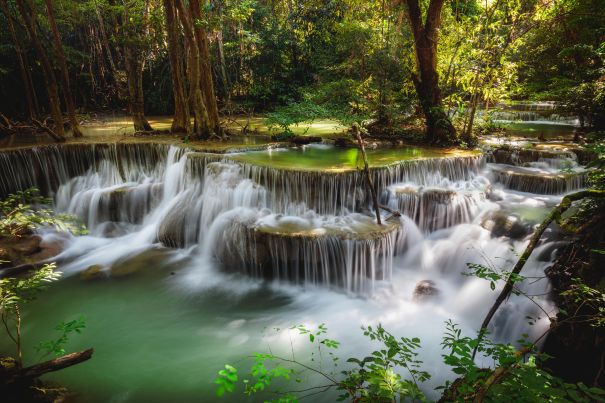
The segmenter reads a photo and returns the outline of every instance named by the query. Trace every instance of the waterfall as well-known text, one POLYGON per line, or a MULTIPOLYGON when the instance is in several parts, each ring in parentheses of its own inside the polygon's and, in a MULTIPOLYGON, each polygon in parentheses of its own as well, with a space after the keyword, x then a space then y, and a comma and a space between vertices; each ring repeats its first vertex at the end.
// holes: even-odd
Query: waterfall
MULTIPOLYGON (((200 330, 221 341, 227 337, 223 317, 263 328, 288 328, 294 323, 328 323, 332 336, 354 349, 343 354, 360 355, 354 348, 364 344, 354 338, 360 325, 381 323, 396 334, 421 337, 424 345, 438 345, 445 319, 454 319, 470 336, 496 296, 484 280, 460 275, 471 262, 509 270, 527 243, 531 230, 566 192, 583 187, 587 173, 573 152, 531 149, 499 150, 487 155, 408 160, 370 169, 380 192, 380 203, 401 213, 400 217, 383 210, 384 226, 376 225, 362 172, 355 170, 299 170, 262 166, 237 160, 234 154, 203 153, 179 146, 122 143, 106 145, 69 145, 40 147, 0 152, 0 191, 2 195, 34 186, 53 198, 57 211, 78 215, 88 226, 90 235, 69 238, 58 258, 64 275, 76 277, 65 284, 82 287, 78 279, 92 265, 107 279, 131 276, 131 281, 109 281, 77 292, 105 293, 105 286, 141 293, 147 287, 150 301, 159 300, 154 310, 172 309, 192 311, 182 322, 190 324, 190 335, 197 344, 200 330), (149 287, 149 278, 159 271, 165 274, 160 283, 149 287), (206 317, 198 318, 201 307, 209 311, 206 317), (261 303, 252 296, 262 294, 261 303)), ((523 318, 543 314, 535 304, 519 297, 511 297, 494 318, 491 335, 498 341, 509 341, 524 331, 536 336, 550 325, 544 316, 529 328, 523 318)), ((548 296, 548 280, 534 281, 550 263, 558 243, 551 233, 534 253, 523 270, 532 280, 520 285, 530 294, 545 295, 536 301, 545 311, 556 311, 548 296)), ((254 338, 255 329, 246 329, 252 343, 243 354, 268 340, 254 338)), ((437 353, 422 356, 428 366, 442 367, 437 353)), ((435 378, 445 379, 450 375, 443 372, 435 378)), ((168 310, 162 314, 172 317, 176 312, 168 310)))

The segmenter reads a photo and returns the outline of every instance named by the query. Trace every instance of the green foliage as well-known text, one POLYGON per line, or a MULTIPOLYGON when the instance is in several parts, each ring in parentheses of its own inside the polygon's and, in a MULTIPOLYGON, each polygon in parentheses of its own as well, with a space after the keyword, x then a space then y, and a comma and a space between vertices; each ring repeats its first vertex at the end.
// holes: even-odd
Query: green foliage
POLYGON ((63 355, 66 353, 65 346, 69 340, 69 335, 72 333, 80 334, 82 330, 86 327, 86 318, 82 316, 76 319, 66 322, 60 322, 54 329, 60 332, 60 336, 56 339, 39 343, 35 348, 37 352, 43 353, 43 356, 53 354, 58 357, 63 355))
POLYGON ((482 401, 491 402, 527 401, 546 402, 587 402, 604 401, 605 391, 598 388, 590 388, 581 383, 577 384, 567 383, 543 370, 538 364, 547 357, 535 351, 535 347, 524 339, 518 340, 519 349, 509 344, 492 343, 487 337, 471 338, 463 335, 457 325, 448 320, 441 347, 449 353, 443 355, 444 361, 460 377, 453 383, 448 382, 439 388, 444 390, 444 400, 455 402, 466 402, 482 396, 482 401), (479 368, 472 358, 474 348, 494 362, 495 369, 479 368))
POLYGON ((51 282, 55 281, 60 277, 61 273, 55 271, 57 265, 53 264, 46 264, 40 269, 35 271, 31 276, 23 278, 0 278, 0 310, 3 315, 14 315, 19 309, 20 304, 28 303, 36 299, 40 292, 44 291, 50 284, 51 282))
POLYGON ((589 133, 587 137, 590 142, 586 145, 586 149, 590 152, 594 154, 595 158, 588 164, 589 168, 596 168, 589 173, 589 178, 592 186, 598 189, 605 189, 605 130, 600 132, 589 133))
POLYGON ((43 208, 42 205, 47 205, 52 202, 50 199, 42 197, 37 189, 32 188, 24 191, 20 191, 9 196, 0 202, 0 237, 18 237, 25 233, 30 232, 36 228, 42 226, 51 226, 60 231, 65 231, 77 234, 83 234, 87 232, 85 228, 74 216, 63 214, 55 214, 51 209, 43 208))
POLYGON ((467 268, 470 271, 461 273, 466 276, 471 276, 483 279, 489 281, 490 287, 492 290, 496 290, 496 286, 499 281, 505 281, 509 279, 515 284, 521 282, 526 279, 521 275, 501 268, 497 268, 492 265, 486 265, 471 263, 467 263, 467 268))
POLYGON ((215 380, 214 383, 218 385, 216 392, 217 396, 221 396, 225 394, 225 392, 234 392, 236 383, 238 380, 237 369, 230 365, 225 365, 225 369, 218 371, 218 376, 215 380))
MULTIPOLYGON (((244 393, 251 396, 261 393, 278 394, 278 402, 295 402, 309 392, 324 393, 331 389, 339 392, 337 400, 361 402, 428 401, 420 385, 431 378, 430 373, 421 369, 422 363, 418 358, 418 350, 421 346, 418 338, 396 337, 380 326, 364 328, 364 335, 381 346, 369 355, 362 358, 350 358, 345 361, 350 366, 337 375, 334 370, 325 372, 312 353, 311 360, 312 366, 294 358, 294 350, 291 358, 272 354, 256 354, 249 375, 243 379, 244 393), (301 375, 306 372, 312 372, 327 381, 325 385, 301 387, 285 391, 275 385, 275 380, 302 382, 301 375)), ((458 325, 448 319, 445 325, 445 330, 441 345, 443 362, 458 376, 455 382, 447 381, 437 389, 442 391, 444 401, 461 402, 471 401, 481 396, 481 401, 492 402, 526 401, 547 402, 586 402, 605 401, 605 391, 598 388, 591 388, 581 383, 571 384, 553 376, 541 368, 540 364, 547 356, 538 352, 533 344, 526 339, 527 335, 516 342, 519 348, 511 344, 495 343, 484 335, 476 338, 464 336, 458 325), (488 361, 493 363, 493 367, 480 367, 472 357, 475 349, 488 361)), ((322 324, 315 330, 300 325, 290 328, 309 341, 311 345, 337 348, 340 344, 325 337, 328 329, 322 324)), ((240 378, 235 367, 228 365, 217 373, 217 396, 222 396, 227 392, 235 392, 240 378)), ((336 365, 338 357, 331 355, 330 359, 336 365)))
POLYGON ((369 326, 364 330, 364 335, 374 341, 378 341, 382 348, 361 359, 349 358, 347 362, 355 364, 356 368, 342 372, 346 378, 339 382, 338 389, 344 392, 340 395, 339 400, 350 400, 362 402, 388 401, 397 400, 402 401, 408 399, 415 401, 426 401, 426 397, 418 385, 430 379, 430 373, 420 369, 423 362, 417 359, 420 342, 419 338, 397 338, 380 326, 376 328, 369 326), (395 371, 399 367, 404 368, 409 378, 404 377, 395 371))
MULTIPOLYGON (((574 302, 577 307, 575 312, 562 312, 562 314, 575 320, 580 314, 582 321, 587 323, 594 327, 601 327, 605 326, 605 294, 602 292, 587 285, 579 278, 574 278, 571 286, 568 290, 561 293, 561 296, 570 298, 574 302), (585 314, 588 310, 589 314, 585 314)), ((605 254, 604 250, 593 250, 594 253, 605 254)))
MULTIPOLYGON (((40 196, 36 189, 29 189, 8 196, 5 200, 0 201, 0 238, 17 238, 28 234, 41 226, 51 226, 62 231, 69 231, 73 233, 84 233, 85 229, 74 217, 67 215, 56 215, 52 210, 40 207, 44 204, 50 204, 50 200, 40 196)), ((37 299, 40 293, 47 289, 49 285, 60 277, 61 273, 56 271, 56 266, 53 262, 17 278, 8 277, 0 278, 0 315, 7 336, 15 343, 19 365, 22 365, 21 329, 22 325, 22 306, 37 299)), ((84 326, 84 319, 80 319, 59 324, 56 329, 62 332, 59 339, 39 344, 38 350, 48 354, 53 353, 57 355, 65 354, 64 346, 68 341, 69 334, 74 332, 79 333, 84 326)))
POLYGON ((277 108, 274 112, 268 113, 265 121, 271 130, 277 127, 281 130, 274 138, 281 140, 294 136, 291 126, 297 126, 303 122, 309 125, 315 120, 329 117, 330 113, 324 107, 308 101, 304 101, 290 104, 286 106, 277 108))
POLYGON ((27 277, 21 278, 0 278, 0 315, 7 336, 15 343, 18 361, 22 366, 21 327, 21 313, 22 305, 30 302, 36 299, 41 292, 48 288, 51 282, 56 281, 60 276, 60 272, 55 272, 56 264, 47 264, 27 277))

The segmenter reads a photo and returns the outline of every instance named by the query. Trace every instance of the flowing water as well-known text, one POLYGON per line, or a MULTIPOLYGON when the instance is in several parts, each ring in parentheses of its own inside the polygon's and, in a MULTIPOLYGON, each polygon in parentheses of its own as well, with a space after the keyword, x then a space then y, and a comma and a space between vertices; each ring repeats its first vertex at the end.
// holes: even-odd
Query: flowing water
MULTIPOLYGON (((95 347, 94 357, 86 363, 48 376, 79 393, 83 401, 106 402, 214 401, 213 375, 227 362, 245 368, 251 352, 298 353, 303 361, 308 342, 287 329, 294 324, 327 325, 330 337, 343 343, 339 353, 343 358, 370 353, 372 345, 363 337, 360 326, 382 323, 391 333, 422 339, 421 357, 434 377, 424 388, 435 398, 434 387, 455 376, 441 364, 439 344, 446 319, 456 321, 469 335, 476 330, 496 295, 483 280, 462 275, 468 262, 510 267, 527 242, 529 231, 564 194, 584 185, 582 172, 573 155, 564 152, 521 164, 511 156, 507 162, 480 155, 437 155, 435 151, 412 148, 369 152, 374 161, 371 173, 381 192, 381 203, 403 212, 402 218, 385 213, 383 226, 377 226, 369 209, 370 203, 356 151, 311 145, 301 150, 271 151, 224 155, 202 154, 174 146, 135 144, 46 147, 0 153, 0 195, 35 186, 54 197, 56 210, 77 215, 85 222, 91 234, 65 240, 65 249, 58 257, 64 277, 27 309, 24 329, 27 363, 40 359, 31 346, 52 338, 55 323, 85 315, 88 323, 84 332, 71 338, 69 350, 95 347), (418 282, 429 280, 437 290, 432 296, 414 294, 418 282), (562 165, 570 177, 559 178, 562 165)), ((524 317, 541 314, 537 307, 523 298, 512 297, 492 322, 495 339, 516 340, 523 331, 538 336, 549 325, 544 315, 531 327, 524 317)), ((558 244, 553 233, 532 255, 524 274, 541 277, 558 244)), ((550 286, 544 279, 523 285, 528 293, 545 294, 550 286)), ((546 297, 538 298, 543 310, 555 310, 546 297)), ((243 401, 240 393, 222 400, 243 401)), ((314 398, 332 402, 334 394, 314 398)), ((56 235, 47 233, 44 241, 51 242, 56 235)))
POLYGON ((560 110, 559 106, 552 102, 511 102, 511 103, 498 105, 486 112, 485 110, 478 111, 478 115, 479 119, 485 119, 487 115, 493 123, 504 128, 506 132, 514 136, 519 136, 533 138, 545 138, 549 139, 573 136, 574 131, 580 126, 580 121, 578 117, 560 110))

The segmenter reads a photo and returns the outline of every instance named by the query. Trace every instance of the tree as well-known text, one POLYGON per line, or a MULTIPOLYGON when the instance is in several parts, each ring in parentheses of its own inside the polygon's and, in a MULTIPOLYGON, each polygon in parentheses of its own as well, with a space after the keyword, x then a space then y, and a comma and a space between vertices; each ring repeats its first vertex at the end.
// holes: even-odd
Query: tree
POLYGON ((146 117, 145 118, 143 83, 143 71, 145 63, 142 53, 144 30, 147 21, 149 6, 146 0, 142 8, 136 10, 132 14, 130 8, 137 4, 132 5, 129 1, 124 3, 123 10, 122 28, 124 33, 124 64, 127 77, 129 110, 132 116, 135 131, 149 131, 153 130, 146 117))
POLYGON ((15 28, 13 18, 9 9, 7 0, 0 0, 0 7, 5 16, 15 51, 18 59, 21 78, 24 88, 25 95, 28 107, 29 116, 31 120, 38 118, 39 112, 38 102, 32 78, 29 64, 26 53, 24 51, 15 28))
POLYGON ((200 84, 204 101, 208 115, 209 123, 211 129, 217 136, 220 132, 218 109, 214 87, 214 82, 211 65, 208 39, 206 31, 203 25, 203 21, 201 13, 201 6, 199 0, 189 0, 189 5, 194 25, 196 42, 199 49, 200 61, 200 84))
POLYGON ((200 136, 207 137, 210 133, 210 122, 200 85, 201 75, 201 57, 194 28, 191 9, 192 5, 189 2, 189 9, 186 9, 182 0, 175 0, 175 5, 178 12, 178 15, 183 27, 188 57, 187 70, 187 74, 189 82, 189 89, 188 100, 195 119, 193 131, 196 136, 200 136))
POLYGON ((50 61, 38 36, 36 26, 36 15, 33 1, 31 4, 32 9, 28 11, 23 0, 16 0, 19 11, 30 38, 34 46, 40 62, 45 83, 46 83, 49 100, 51 115, 55 124, 55 131, 52 136, 59 141, 64 141, 64 133, 63 118, 62 114, 57 81, 50 61))
POLYGON ((168 43, 168 52, 170 61, 173 93, 175 106, 173 122, 171 129, 174 132, 190 132, 190 114, 185 93, 185 83, 183 79, 184 74, 183 59, 183 54, 179 38, 179 29, 176 11, 173 0, 163 0, 164 9, 166 24, 166 31, 168 43))
POLYGON ((83 135, 78 121, 76 115, 74 102, 70 84, 69 75, 61 38, 61 36, 56 23, 53 6, 51 0, 45 0, 48 19, 52 34, 55 53, 61 72, 62 87, 65 103, 67 108, 68 118, 72 127, 72 132, 74 137, 82 137, 83 135))
POLYGON ((416 70, 412 77, 426 121, 426 140, 431 143, 445 145, 452 144, 456 139, 456 131, 443 108, 437 68, 437 47, 439 40, 439 30, 441 23, 441 16, 444 0, 431 0, 426 13, 426 18, 423 23, 421 8, 418 0, 405 0, 407 15, 413 33, 416 65, 416 70))

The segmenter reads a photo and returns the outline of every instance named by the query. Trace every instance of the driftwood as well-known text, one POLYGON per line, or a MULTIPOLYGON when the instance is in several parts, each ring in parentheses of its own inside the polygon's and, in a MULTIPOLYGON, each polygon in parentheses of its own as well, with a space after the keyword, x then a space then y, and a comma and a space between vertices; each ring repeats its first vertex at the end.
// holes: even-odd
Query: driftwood
MULTIPOLYGON (((510 295, 513 290, 515 282, 514 279, 521 271, 540 240, 543 233, 553 221, 559 221, 562 214, 569 209, 574 201, 578 201, 587 197, 605 197, 605 190, 598 190, 590 189, 571 194, 564 197, 560 203, 552 210, 535 231, 529 243, 523 253, 518 260, 508 277, 504 287, 485 317, 482 323, 479 333, 479 339, 485 335, 487 328, 493 317, 501 305, 510 295)), ((476 354, 477 347, 473 352, 473 360, 476 354)))
POLYGON ((352 128, 353 135, 356 137, 362 156, 364 163, 364 170, 366 178, 367 183, 370 190, 377 221, 377 225, 382 225, 380 213, 380 207, 378 201, 377 195, 377 191, 373 183, 369 170, 369 166, 365 149, 363 141, 359 128, 355 123, 352 128))
MULTIPOLYGON (((13 136, 25 132, 29 132, 33 133, 42 132, 47 134, 57 142, 64 142, 65 138, 55 133, 55 132, 50 126, 48 117, 43 121, 36 119, 32 119, 31 122, 22 122, 14 121, 2 114, 0 114, 0 134, 3 134, 7 136, 13 136)), ((66 122, 60 122, 63 124, 66 122)))
POLYGON ((5 375, 5 384, 13 383, 20 380, 36 378, 41 376, 47 373, 57 371, 83 362, 89 360, 92 356, 94 350, 91 348, 86 350, 69 354, 44 362, 27 367, 8 371, 5 375))

